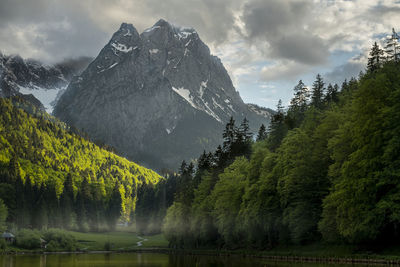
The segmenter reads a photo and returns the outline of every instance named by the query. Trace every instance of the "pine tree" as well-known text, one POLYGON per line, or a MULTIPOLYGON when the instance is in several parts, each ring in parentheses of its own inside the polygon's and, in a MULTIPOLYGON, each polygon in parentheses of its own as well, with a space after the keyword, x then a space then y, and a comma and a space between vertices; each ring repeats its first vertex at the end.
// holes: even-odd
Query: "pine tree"
POLYGON ((248 158, 250 157, 251 151, 251 147, 253 135, 250 131, 249 122, 246 117, 244 118, 241 124, 235 133, 235 141, 233 147, 234 147, 232 153, 231 158, 232 162, 236 157, 240 156, 244 156, 248 158))
POLYGON ((294 87, 294 96, 291 101, 288 113, 287 123, 290 129, 294 128, 299 127, 304 118, 305 111, 307 110, 307 105, 310 97, 308 89, 302 81, 301 79, 298 84, 294 87))
POLYGON ((277 148, 278 148, 287 131, 287 128, 285 122, 285 117, 284 108, 280 99, 278 102, 277 109, 277 113, 272 116, 271 122, 269 126, 268 134, 268 138, 269 148, 273 151, 277 148))
POLYGON ((62 193, 60 198, 60 202, 62 221, 63 227, 67 229, 70 229, 72 225, 73 213, 74 194, 73 191, 73 183, 71 174, 68 174, 64 182, 63 192, 62 193))
POLYGON ((266 139, 267 137, 267 133, 266 128, 264 124, 262 124, 259 129, 256 139, 256 141, 261 141, 266 139))
POLYGON ((348 92, 349 90, 349 86, 346 78, 342 84, 341 91, 344 92, 348 92))
POLYGON ((304 112, 307 106, 307 104, 309 100, 310 95, 309 94, 308 89, 305 85, 301 79, 296 86, 294 88, 294 96, 290 103, 291 108, 294 108, 299 109, 304 112))
POLYGON ((400 59, 400 49, 399 36, 395 31, 393 27, 392 32, 392 34, 387 40, 385 48, 385 51, 387 55, 387 60, 389 61, 393 61, 398 62, 400 59))
POLYGON ((116 182, 110 199, 108 204, 107 213, 107 217, 106 215, 108 225, 110 230, 114 230, 116 226, 116 224, 121 215, 121 211, 122 199, 120 191, 120 186, 119 182, 116 182))
POLYGON ((223 147, 224 151, 228 153, 229 155, 233 142, 234 144, 235 138, 236 129, 235 125, 235 121, 232 116, 229 121, 226 125, 225 129, 223 133, 223 140, 224 138, 223 147))
POLYGON ((322 78, 320 74, 319 73, 316 77, 316 79, 313 84, 312 90, 312 94, 311 99, 312 99, 311 104, 317 108, 321 109, 322 107, 323 109, 323 100, 325 87, 324 89, 324 83, 322 78))
POLYGON ((240 135, 243 142, 247 142, 246 143, 251 141, 253 137, 253 135, 250 130, 249 123, 249 122, 246 117, 245 117, 242 122, 238 130, 236 131, 238 132, 237 135, 240 135))
POLYGON ((338 93, 339 87, 336 83, 333 87, 332 84, 329 84, 327 88, 327 94, 326 92, 325 100, 328 104, 334 102, 334 103, 338 101, 338 93))
POLYGON ((375 42, 369 54, 370 56, 368 59, 367 69, 369 72, 373 72, 380 68, 382 65, 384 61, 384 52, 379 46, 377 43, 378 42, 375 42))

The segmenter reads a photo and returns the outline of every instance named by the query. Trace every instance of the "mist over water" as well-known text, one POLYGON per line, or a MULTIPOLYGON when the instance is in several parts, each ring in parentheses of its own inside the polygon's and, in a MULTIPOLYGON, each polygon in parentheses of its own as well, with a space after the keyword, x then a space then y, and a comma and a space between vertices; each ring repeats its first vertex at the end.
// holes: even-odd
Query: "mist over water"
MULTIPOLYGON (((283 267, 289 266, 302 267, 317 267, 328 266, 332 267, 341 266, 345 267, 350 265, 312 263, 276 262, 264 259, 255 258, 240 256, 202 256, 150 253, 120 253, 110 254, 62 254, 40 255, 4 255, 0 256, 0 266, 5 267, 79 267, 90 267, 94 266, 99 267, 105 266, 110 267, 136 267, 140 266, 147 267, 179 267, 202 266, 207 267, 211 266, 216 267, 223 267, 227 266, 234 267, 256 267, 260 266, 283 267)), ((357 265, 361 267, 365 265, 357 265)))

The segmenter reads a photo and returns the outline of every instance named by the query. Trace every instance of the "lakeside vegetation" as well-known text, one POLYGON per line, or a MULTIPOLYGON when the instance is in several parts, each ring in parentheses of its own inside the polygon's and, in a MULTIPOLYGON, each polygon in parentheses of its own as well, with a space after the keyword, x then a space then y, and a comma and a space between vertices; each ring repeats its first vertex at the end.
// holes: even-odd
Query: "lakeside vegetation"
POLYGON ((315 243, 330 244, 341 246, 354 246, 361 251, 379 253, 387 248, 399 245, 399 180, 400 84, 400 66, 396 57, 385 61, 381 59, 381 50, 377 49, 375 44, 371 52, 367 72, 342 84, 341 88, 337 85, 325 85, 322 77, 318 74, 310 92, 301 80, 294 90, 295 94, 288 109, 279 104, 268 131, 262 126, 254 144, 247 134, 245 121, 237 128, 233 120, 227 124, 223 134, 224 144, 213 153, 204 153, 198 160, 197 168, 183 163, 180 172, 183 185, 179 187, 173 205, 168 209, 163 230, 172 248, 200 248, 273 250, 278 247, 293 246, 304 246, 315 243))

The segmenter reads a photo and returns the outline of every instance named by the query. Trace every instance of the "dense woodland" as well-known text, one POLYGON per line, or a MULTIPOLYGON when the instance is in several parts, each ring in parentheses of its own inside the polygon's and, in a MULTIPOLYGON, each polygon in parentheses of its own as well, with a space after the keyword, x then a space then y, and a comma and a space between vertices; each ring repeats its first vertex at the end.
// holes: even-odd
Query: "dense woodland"
POLYGON ((172 247, 179 248, 215 247, 232 249, 239 248, 251 248, 262 249, 291 244, 305 244, 318 241, 368 245, 372 244, 376 247, 399 242, 400 230, 400 56, 387 48, 386 53, 375 43, 371 52, 366 73, 337 85, 325 84, 322 77, 318 75, 310 90, 301 80, 294 88, 294 97, 286 109, 280 102, 269 127, 261 126, 255 142, 248 131, 247 120, 237 126, 233 120, 228 123, 223 134, 224 142, 214 153, 203 153, 197 161, 197 166, 183 162, 177 184, 177 190, 173 204, 167 211, 163 230, 172 247))
POLYGON ((135 222, 138 232, 148 234, 163 231, 173 248, 215 247, 231 249, 240 248, 266 249, 281 245, 313 243, 318 241, 370 245, 398 243, 400 221, 400 50, 393 31, 392 41, 388 41, 385 52, 375 42, 371 51, 366 72, 340 85, 325 84, 320 74, 310 88, 301 81, 294 87, 294 95, 288 107, 284 107, 280 101, 268 129, 263 124, 255 137, 251 133, 246 119, 238 123, 231 118, 222 134, 224 142, 213 152, 204 152, 196 161, 187 163, 183 161, 178 174, 168 171, 161 176, 114 154, 109 147, 95 145, 76 130, 41 112, 21 98, 0 99, 0 229, 33 228, 39 229, 53 227, 86 231, 98 231, 106 228, 113 229, 117 222, 135 222))
POLYGON ((125 222, 132 221, 138 194, 142 186, 155 184, 164 179, 153 171, 144 168, 98 146, 77 134, 75 130, 58 121, 53 117, 39 111, 21 98, 16 97, 11 99, 0 99, 0 228, 33 228, 39 229, 53 227, 82 230, 97 230, 107 228, 113 229, 118 221, 125 222))

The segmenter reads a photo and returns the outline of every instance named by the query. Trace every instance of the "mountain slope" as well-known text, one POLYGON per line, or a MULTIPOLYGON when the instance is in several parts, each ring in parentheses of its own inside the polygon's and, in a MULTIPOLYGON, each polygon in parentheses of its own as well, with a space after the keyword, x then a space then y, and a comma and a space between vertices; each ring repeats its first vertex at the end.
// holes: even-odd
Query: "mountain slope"
POLYGON ((29 101, 36 106, 51 113, 55 104, 61 95, 65 90, 69 82, 73 76, 79 74, 89 63, 91 59, 86 57, 68 60, 61 62, 53 66, 46 65, 38 61, 32 60, 25 60, 17 55, 8 56, 0 54, 0 97, 7 97, 19 95, 29 101))
POLYGON ((152 27, 139 34, 131 24, 123 23, 97 57, 80 76, 73 80, 53 111, 57 117, 87 132, 91 138, 104 142, 116 148, 119 153, 153 168, 176 168, 181 160, 196 157, 204 150, 213 150, 221 141, 220 134, 225 124, 232 115, 236 120, 241 120, 245 117, 250 120, 253 131, 257 130, 261 122, 267 124, 269 120, 269 114, 259 115, 243 102, 239 94, 235 89, 227 72, 219 59, 211 55, 208 47, 203 43, 194 29, 177 27, 161 19, 152 27))
MULTIPOLYGON (((155 184, 163 178, 153 171, 140 166, 101 148, 76 134, 63 123, 56 120, 52 122, 46 118, 47 114, 36 110, 33 106, 18 96, 11 99, 0 98, 0 183, 11 183, 13 187, 17 185, 17 178, 21 178, 25 183, 28 179, 34 185, 47 191, 53 187, 58 198, 63 191, 63 184, 70 175, 74 185, 75 196, 86 181, 93 190, 100 187, 100 200, 104 202, 110 198, 117 185, 123 193, 120 210, 123 217, 126 221, 134 210, 138 187, 142 184, 155 184), (24 111, 27 107, 33 112, 28 113, 24 111)), ((6 192, 6 197, 0 187, 0 198, 9 198, 11 191, 6 192)), ((19 208, 7 203, 11 211, 19 208)))

